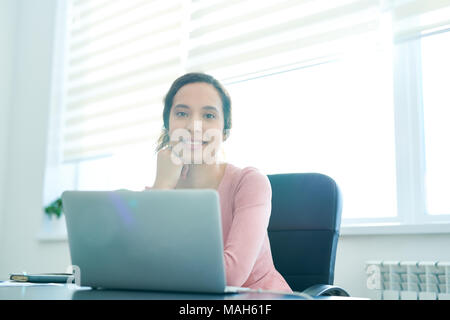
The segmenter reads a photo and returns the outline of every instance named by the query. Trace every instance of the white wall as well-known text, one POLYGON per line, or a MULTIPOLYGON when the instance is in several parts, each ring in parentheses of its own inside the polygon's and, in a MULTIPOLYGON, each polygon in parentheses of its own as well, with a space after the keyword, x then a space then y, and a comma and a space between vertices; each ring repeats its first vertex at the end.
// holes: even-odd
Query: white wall
POLYGON ((339 238, 336 261, 335 272, 335 284, 340 286, 347 290, 351 295, 364 297, 375 298, 376 296, 375 291, 367 289, 366 285, 365 262, 371 260, 430 261, 450 261, 450 234, 411 234, 409 235, 372 235, 368 236, 354 235, 344 235, 339 238))
POLYGON ((6 166, 6 172, 1 173, 0 186, 2 205, 0 213, 0 279, 6 278, 8 273, 26 271, 30 272, 57 271, 64 271, 69 263, 68 247, 66 243, 54 243, 48 244, 36 241, 36 236, 40 228, 43 216, 42 207, 43 184, 46 153, 47 129, 49 113, 52 54, 56 0, 0 0, 1 24, 0 32, 2 40, 1 65, 6 64, 8 73, 0 72, 0 83, 11 83, 11 87, 7 87, 12 99, 2 94, 2 101, 0 127, 0 152, 1 166, 6 166))
POLYGON ((3 217, 5 208, 5 188, 7 161, 8 138, 9 128, 9 112, 11 108, 13 89, 12 83, 13 79, 13 66, 14 62, 13 55, 14 51, 16 26, 15 22, 16 14, 16 2, 13 0, 2 0, 0 3, 0 87, 0 233, 1 235, 3 217))
MULTIPOLYGON (((64 272, 70 261, 69 251, 67 242, 39 242, 36 237, 40 229, 43 215, 42 208, 44 171, 46 158, 47 131, 50 106, 50 91, 55 8, 57 0, 0 0, 0 104, 0 279, 5 279, 10 272, 64 272)), ((450 260, 450 233, 442 235, 415 235, 341 236, 338 247, 335 274, 335 284, 342 286, 355 296, 375 297, 374 293, 366 288, 366 276, 364 272, 364 261, 378 259, 398 260, 450 260)))

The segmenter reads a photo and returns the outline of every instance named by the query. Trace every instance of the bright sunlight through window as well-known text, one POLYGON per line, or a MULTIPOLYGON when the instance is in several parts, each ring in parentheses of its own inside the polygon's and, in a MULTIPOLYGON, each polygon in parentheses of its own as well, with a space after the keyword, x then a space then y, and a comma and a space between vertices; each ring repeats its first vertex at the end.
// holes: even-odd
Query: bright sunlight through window
POLYGON ((449 88, 450 78, 450 32, 431 36, 422 39, 423 91, 425 142, 426 173, 425 177, 426 181, 426 187, 427 213, 433 215, 446 214, 450 213, 449 187, 450 175, 450 151, 449 147, 450 131, 450 92, 449 88))

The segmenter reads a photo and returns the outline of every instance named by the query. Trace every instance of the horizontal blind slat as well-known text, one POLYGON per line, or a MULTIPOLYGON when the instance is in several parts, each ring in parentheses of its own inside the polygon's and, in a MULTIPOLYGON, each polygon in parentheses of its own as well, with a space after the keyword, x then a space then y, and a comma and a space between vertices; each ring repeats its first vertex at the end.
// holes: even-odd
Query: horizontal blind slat
POLYGON ((392 13, 394 38, 395 42, 400 42, 416 38, 431 32, 448 28, 450 27, 450 0, 444 0, 424 1, 412 0, 407 2, 394 3, 392 13))
POLYGON ((87 95, 79 97, 73 97, 67 104, 67 108, 72 109, 81 106, 93 103, 111 98, 120 96, 132 93, 138 91, 147 89, 149 90, 154 86, 161 86, 168 83, 172 80, 177 76, 179 76, 179 72, 175 72, 175 69, 174 71, 158 78, 143 79, 131 85, 127 85, 126 83, 122 83, 114 87, 110 87, 103 90, 93 90, 87 95))
POLYGON ((131 108, 135 105, 139 105, 148 102, 150 106, 156 103, 161 104, 162 102, 163 93, 169 84, 163 82, 160 86, 148 88, 145 88, 127 93, 122 95, 113 95, 103 100, 98 100, 91 103, 77 104, 70 109, 66 107, 65 113, 67 119, 82 117, 87 117, 94 116, 99 113, 116 112, 120 112, 119 110, 129 107, 131 108))
POLYGON ((68 133, 76 131, 89 130, 106 126, 121 122, 122 121, 132 121, 140 118, 141 117, 150 117, 159 116, 162 114, 161 109, 161 104, 158 100, 151 104, 144 103, 140 105, 135 104, 127 105, 121 109, 105 110, 100 112, 89 114, 82 113, 74 114, 69 113, 64 123, 67 127, 65 132, 68 133))
POLYGON ((149 63, 161 60, 166 60, 170 57, 175 57, 180 56, 181 43, 181 39, 175 37, 175 33, 171 33, 172 37, 166 40, 160 37, 156 38, 149 38, 158 41, 152 44, 142 45, 142 41, 127 46, 124 48, 116 48, 100 54, 92 54, 76 61, 70 61, 68 67, 68 72, 71 77, 76 77, 76 74, 90 72, 93 70, 104 69, 110 66, 127 63, 129 61, 140 59, 147 59, 149 63))
POLYGON ((96 72, 91 73, 89 72, 84 73, 85 77, 82 77, 76 81, 70 82, 69 80, 68 89, 68 93, 71 95, 79 95, 91 91, 93 88, 98 89, 119 82, 124 82, 128 83, 132 82, 131 78, 149 74, 150 73, 156 73, 161 70, 169 70, 178 68, 180 61, 180 57, 169 57, 169 60, 155 61, 150 61, 151 64, 146 64, 134 66, 131 68, 115 68, 115 72, 112 70, 104 72, 99 72, 100 74, 96 72))
POLYGON ((153 1, 133 0, 131 1, 108 1, 95 6, 90 2, 74 2, 71 12, 74 23, 69 24, 69 34, 65 99, 63 149, 63 158, 67 161, 102 155, 124 148, 132 144, 145 144, 156 141, 162 126, 162 98, 172 80, 181 73, 181 50, 183 15, 184 9, 181 1, 153 1))
MULTIPOLYGON (((95 34, 96 29, 108 23, 112 20, 116 22, 128 14, 140 8, 144 5, 148 5, 150 3, 146 0, 135 0, 131 1, 117 1, 113 3, 117 6, 109 6, 108 10, 103 10, 97 13, 94 11, 89 12, 88 14, 83 16, 79 15, 71 29, 71 36, 75 41, 79 37, 86 33, 95 34)), ((115 24, 114 29, 120 24, 120 20, 119 23, 115 24)), ((129 19, 132 21, 137 19, 129 19)))
POLYGON ((154 141, 157 135, 145 135, 143 136, 139 136, 137 137, 124 139, 113 142, 107 143, 107 142, 90 146, 81 147, 75 148, 71 148, 65 149, 63 153, 64 161, 71 161, 82 160, 87 158, 91 158, 105 155, 113 153, 115 150, 124 148, 124 147, 142 144, 149 144, 149 141, 154 141))
POLYGON ((423 14, 450 6, 450 0, 431 0, 426 1, 420 0, 414 0, 400 4, 395 7, 393 12, 395 20, 400 20, 406 18, 414 16, 418 16, 423 14))
MULTIPOLYGON (((112 131, 100 132, 96 135, 92 135, 87 137, 81 137, 75 141, 68 140, 65 145, 64 151, 81 149, 85 151, 88 150, 91 152, 96 150, 91 150, 96 146, 121 146, 121 144, 127 144, 131 141, 137 140, 142 141, 143 138, 153 137, 157 137, 161 130, 156 130, 159 128, 151 129, 152 123, 150 122, 146 122, 138 125, 134 123, 131 131, 129 127, 123 130, 117 129, 112 131)), ((152 141, 147 141, 151 143, 156 143, 157 138, 152 141)))
POLYGON ((104 127, 87 129, 80 130, 67 133, 64 136, 65 141, 69 142, 72 141, 77 141, 83 139, 91 139, 91 137, 101 134, 116 131, 123 129, 127 129, 132 126, 146 125, 150 127, 151 123, 157 123, 161 121, 160 116, 156 116, 144 117, 141 116, 141 119, 132 121, 123 121, 123 119, 120 123, 113 125, 109 125, 104 127))
POLYGON ((274 5, 261 8, 256 8, 248 12, 241 13, 238 15, 234 15, 229 18, 219 21, 215 20, 210 23, 203 23, 200 27, 194 28, 190 33, 190 37, 194 39, 203 35, 209 33, 222 29, 229 26, 233 26, 243 21, 251 21, 252 19, 259 18, 259 19, 265 16, 281 10, 285 10, 299 5, 299 1, 300 2, 314 1, 312 0, 305 0, 301 1, 295 0, 283 2, 276 2, 274 5))
MULTIPOLYGON (((71 45, 70 49, 74 51, 78 50, 88 44, 111 37, 119 38, 121 34, 126 34, 129 30, 138 29, 142 29, 144 32, 149 33, 155 28, 154 26, 163 25, 162 22, 169 24, 178 19, 180 14, 176 9, 179 7, 170 8, 158 13, 145 14, 147 13, 142 10, 138 11, 141 16, 128 19, 124 19, 124 21, 111 21, 110 25, 104 26, 102 29, 96 28, 87 29, 86 32, 79 36, 71 35, 71 45)), ((139 10, 143 8, 135 8, 139 10)))
POLYGON ((152 21, 146 21, 134 24, 131 24, 129 28, 123 29, 116 33, 110 33, 99 39, 86 39, 81 42, 74 44, 70 44, 71 59, 72 58, 76 59, 78 55, 83 55, 90 54, 107 49, 113 48, 119 43, 121 44, 130 42, 135 39, 170 31, 181 27, 179 20, 180 19, 175 18, 171 19, 162 19, 160 24, 156 24, 152 21))
MULTIPOLYGON (((343 24, 350 24, 350 27, 341 27, 341 29, 346 29, 347 35, 358 34, 368 29, 361 22, 359 16, 366 11, 367 20, 377 20, 377 8, 373 7, 374 1, 358 1, 358 2, 323 11, 300 19, 295 19, 281 23, 275 24, 270 24, 267 26, 256 28, 255 31, 241 33, 231 37, 212 42, 202 43, 190 49, 189 52, 190 69, 193 69, 198 64, 192 61, 198 60, 208 60, 209 57, 214 57, 219 56, 222 50, 238 51, 239 46, 248 45, 250 52, 261 51, 256 55, 260 56, 273 54, 274 51, 280 51, 273 48, 267 51, 262 51, 277 45, 275 43, 271 46, 269 37, 278 41, 287 33, 294 34, 295 30, 302 32, 313 27, 325 30, 330 29, 328 37, 317 36, 322 41, 331 41, 335 29, 341 26, 334 24, 330 24, 330 21, 337 21, 343 24), (351 16, 356 17, 354 24, 347 18, 351 16), (252 44, 258 41, 265 45, 252 44), (358 30, 359 26, 363 26, 363 30, 358 30)), ((299 47, 305 47, 306 43, 301 41, 293 41, 288 47, 294 49, 297 42, 299 47)), ((234 55, 233 63, 238 63, 237 54, 234 55)), ((317 40, 312 39, 312 44, 317 44, 317 40)), ((342 37, 340 33, 335 33, 337 37, 342 37)), ((246 54, 253 57, 256 54, 246 54)), ((328 33, 322 31, 322 35, 328 33)), ((227 60, 225 63, 230 64, 227 60)), ((287 48, 285 44, 283 48, 287 48)))
POLYGON ((160 107, 162 103, 162 97, 152 99, 135 102, 125 103, 121 105, 119 104, 113 107, 106 108, 98 110, 90 111, 92 110, 87 110, 81 113, 73 112, 67 112, 67 116, 65 122, 66 126, 71 127, 75 126, 82 123, 98 118, 103 119, 107 116, 125 112, 129 112, 135 109, 149 108, 151 106, 156 106, 160 107))
POLYGON ((305 68, 342 59, 349 55, 354 55, 357 49, 349 52, 346 47, 354 45, 354 42, 358 42, 363 48, 358 49, 363 55, 380 49, 379 45, 374 43, 373 39, 376 35, 376 31, 370 34, 364 33, 360 35, 354 35, 351 37, 347 37, 328 43, 322 43, 315 46, 307 46, 303 48, 299 48, 269 56, 263 56, 254 59, 246 60, 238 64, 233 64, 225 65, 217 62, 211 69, 203 69, 200 65, 199 69, 190 69, 187 71, 201 70, 199 71, 211 72, 225 83, 240 81, 247 79, 257 78, 290 70, 305 68))
POLYGON ((431 23, 423 26, 418 26, 414 28, 408 28, 405 30, 398 30, 395 32, 394 39, 395 42, 401 42, 415 39, 430 32, 434 32, 440 30, 448 30, 450 27, 450 19, 446 20, 443 20, 435 23, 431 23))
MULTIPOLYGON (((224 67, 235 64, 243 63, 251 60, 258 59, 294 50, 311 47, 311 46, 318 45, 324 42, 345 38, 345 37, 357 35, 358 33, 363 34, 371 30, 376 29, 378 21, 374 20, 354 26, 345 27, 321 34, 316 34, 300 39, 291 40, 286 42, 257 48, 237 54, 226 56, 221 56, 217 55, 215 59, 213 59, 206 63, 199 59, 197 64, 192 63, 188 66, 191 71, 199 68, 203 70, 210 70, 219 66, 224 67)), ((288 63, 285 61, 280 61, 280 63, 288 63)), ((300 61, 291 61, 295 63, 300 61)))
POLYGON ((92 12, 98 11, 107 6, 109 1, 111 0, 99 0, 95 1, 89 0, 81 0, 79 1, 74 1, 72 7, 76 9, 75 17, 77 17, 88 14, 92 12))
POLYGON ((192 19, 198 19, 203 17, 211 13, 223 10, 223 9, 231 7, 245 2, 249 0, 223 0, 215 3, 211 1, 203 2, 199 1, 199 3, 195 4, 194 2, 194 9, 191 14, 192 19))
POLYGON ((84 52, 76 54, 72 54, 69 58, 69 65, 74 66, 90 59, 100 59, 112 53, 116 53, 122 51, 126 51, 129 46, 137 47, 142 45, 144 49, 147 48, 157 48, 162 46, 166 43, 171 43, 174 41, 178 42, 178 38, 173 35, 178 34, 181 26, 178 22, 171 26, 171 28, 167 28, 163 30, 159 30, 160 32, 152 34, 144 33, 136 36, 134 35, 122 41, 117 41, 113 43, 108 43, 103 47, 93 44, 86 47, 84 52), (165 42, 161 40, 165 38, 165 42))

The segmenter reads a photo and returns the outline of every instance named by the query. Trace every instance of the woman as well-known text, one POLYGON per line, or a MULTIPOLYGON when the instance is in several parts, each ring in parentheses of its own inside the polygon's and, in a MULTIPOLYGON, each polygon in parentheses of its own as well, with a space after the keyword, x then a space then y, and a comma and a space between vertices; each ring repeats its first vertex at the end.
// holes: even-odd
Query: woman
POLYGON ((271 210, 271 186, 268 178, 253 167, 239 168, 229 163, 221 162, 219 156, 221 145, 228 137, 231 126, 231 101, 224 87, 215 79, 209 75, 201 73, 188 73, 175 80, 165 97, 163 114, 164 128, 157 147, 157 171, 153 189, 211 188, 217 190, 220 199, 226 276, 227 285, 270 290, 292 291, 285 280, 274 267, 270 247, 267 231, 271 210))

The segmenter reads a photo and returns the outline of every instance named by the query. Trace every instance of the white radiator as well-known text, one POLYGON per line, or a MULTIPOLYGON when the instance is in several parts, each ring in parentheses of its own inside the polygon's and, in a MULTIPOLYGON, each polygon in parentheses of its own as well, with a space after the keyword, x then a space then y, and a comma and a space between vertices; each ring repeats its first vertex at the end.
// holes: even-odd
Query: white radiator
POLYGON ((366 261, 366 267, 367 281, 366 283, 368 288, 376 291, 378 299, 387 300, 450 300, 450 262, 422 261, 366 261))

